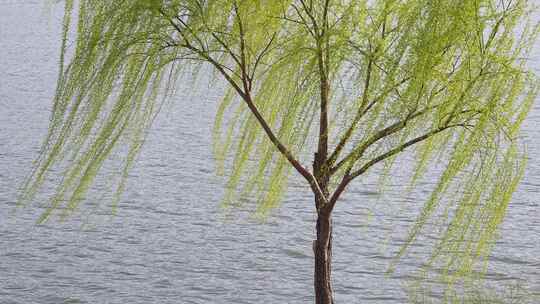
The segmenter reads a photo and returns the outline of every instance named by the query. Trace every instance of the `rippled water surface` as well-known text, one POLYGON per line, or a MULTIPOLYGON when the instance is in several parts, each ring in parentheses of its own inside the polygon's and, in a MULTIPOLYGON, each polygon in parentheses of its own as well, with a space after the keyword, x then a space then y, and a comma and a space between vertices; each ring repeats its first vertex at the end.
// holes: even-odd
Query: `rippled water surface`
MULTIPOLYGON (((35 225, 40 203, 18 211, 14 205, 18 187, 31 165, 46 130, 57 69, 61 6, 52 4, 48 9, 41 1, 0 0, 0 303, 308 303, 312 302, 312 259, 311 242, 314 233, 311 197, 302 184, 294 181, 283 205, 263 223, 241 210, 225 211, 219 205, 224 187, 222 180, 214 175, 210 133, 215 109, 213 94, 179 94, 156 122, 129 181, 128 189, 114 217, 107 216, 108 208, 100 208, 89 217, 92 206, 83 207, 82 212, 63 222, 54 221, 43 225, 35 225)), ((387 277, 384 273, 426 194, 421 189, 408 197, 401 197, 403 186, 395 182, 388 186, 387 195, 380 197, 372 180, 366 179, 353 186, 335 211, 334 279, 337 303, 402 303, 406 301, 405 280, 426 254, 427 249, 419 242, 401 262, 396 273, 387 277)), ((514 198, 494 251, 488 274, 488 281, 496 286, 517 281, 532 293, 540 293, 540 102, 525 123, 524 137, 531 159, 526 176, 514 198)), ((534 58, 531 66, 540 66, 540 62, 534 58)), ((91 202, 101 202, 97 195, 91 202)))

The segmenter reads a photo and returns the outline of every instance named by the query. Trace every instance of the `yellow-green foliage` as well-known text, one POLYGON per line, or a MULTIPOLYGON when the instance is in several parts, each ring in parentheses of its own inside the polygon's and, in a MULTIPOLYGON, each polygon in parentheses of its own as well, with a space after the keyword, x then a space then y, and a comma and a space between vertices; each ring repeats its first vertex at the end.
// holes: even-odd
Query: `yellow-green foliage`
POLYGON ((387 175, 400 152, 413 145, 417 151, 412 186, 431 164, 447 158, 447 166, 420 214, 401 255, 420 232, 427 220, 439 209, 452 210, 449 225, 428 264, 443 266, 442 280, 450 286, 467 280, 486 258, 514 191, 523 173, 524 158, 516 141, 520 127, 536 96, 538 82, 525 68, 526 57, 539 29, 525 20, 530 4, 525 0, 382 0, 378 1, 216 0, 129 0, 101 1, 81 0, 75 15, 72 0, 66 4, 60 73, 49 132, 37 164, 26 184, 22 200, 30 201, 54 164, 67 159, 69 165, 49 207, 40 220, 46 220, 52 212, 60 208, 69 211, 78 206, 105 161, 118 145, 124 153, 122 177, 115 199, 119 199, 127 174, 144 140, 145 135, 164 97, 183 71, 191 71, 203 63, 213 66, 231 87, 224 92, 214 127, 214 148, 218 171, 228 177, 226 204, 236 204, 240 195, 256 198, 261 215, 277 206, 287 187, 287 179, 292 171, 288 161, 268 138, 239 91, 250 92, 254 104, 283 145, 306 166, 310 166, 317 139, 321 76, 318 51, 328 55, 324 62, 330 84, 329 112, 329 137, 331 150, 343 144, 327 163, 331 176, 330 194, 344 175, 362 176, 373 164, 384 163, 387 175), (68 50, 66 42, 71 31, 76 31, 75 46, 68 50), (328 25, 324 34, 311 20, 323 22, 325 17, 328 25), (323 3, 328 3, 326 16, 323 3))

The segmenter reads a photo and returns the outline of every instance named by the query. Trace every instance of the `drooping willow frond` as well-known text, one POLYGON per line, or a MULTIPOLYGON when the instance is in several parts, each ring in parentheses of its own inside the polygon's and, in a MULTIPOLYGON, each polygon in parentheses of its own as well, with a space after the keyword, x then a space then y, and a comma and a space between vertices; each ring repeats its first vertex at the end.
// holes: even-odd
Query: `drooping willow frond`
MULTIPOLYGON (((168 46, 169 33, 164 22, 148 5, 147 1, 81 1, 76 23, 77 37, 76 44, 70 63, 62 68, 54 101, 49 132, 36 166, 26 184, 23 200, 31 199, 52 166, 66 158, 70 164, 63 174, 63 180, 56 190, 56 194, 40 221, 45 220, 54 209, 62 208, 66 211, 73 210, 83 198, 105 161, 115 149, 123 148, 124 158, 121 174, 125 176, 118 186, 116 200, 123 189, 125 177, 143 143, 146 132, 159 108, 160 95, 164 93, 177 76, 183 65, 175 61, 182 53, 168 46)), ((64 35, 61 53, 62 61, 67 51, 66 44, 71 27, 73 1, 67 1, 64 22, 64 35)))

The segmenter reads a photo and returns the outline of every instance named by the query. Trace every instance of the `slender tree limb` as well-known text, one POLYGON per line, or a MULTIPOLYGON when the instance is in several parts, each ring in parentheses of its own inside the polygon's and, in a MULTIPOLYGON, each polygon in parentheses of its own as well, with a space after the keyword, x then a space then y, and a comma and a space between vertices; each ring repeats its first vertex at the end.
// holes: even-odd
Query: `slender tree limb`
POLYGON ((349 162, 353 163, 359 159, 362 155, 369 147, 377 142, 382 139, 386 137, 402 130, 407 126, 408 122, 416 118, 425 114, 439 106, 440 105, 434 105, 417 112, 411 113, 404 119, 393 124, 383 129, 376 133, 366 141, 355 148, 345 157, 334 166, 331 170, 332 174, 333 173, 340 169, 344 164, 349 162))
POLYGON ((329 203, 327 208, 333 209, 335 205, 339 198, 350 182, 367 171, 369 169, 376 164, 397 154, 409 147, 416 144, 426 140, 448 129, 456 127, 462 127, 467 128, 471 126, 463 123, 458 124, 453 124, 438 128, 408 141, 372 159, 365 164, 359 169, 351 173, 349 168, 345 174, 330 198, 329 203))
POLYGON ((308 6, 305 2, 305 0, 300 0, 300 2, 306 14, 309 18, 312 24, 313 28, 313 33, 315 34, 314 38, 318 39, 321 35, 319 27, 316 19, 314 15, 313 16, 313 11, 312 2, 310 6, 308 6))
POLYGON ((359 169, 350 175, 351 180, 359 176, 365 172, 374 165, 405 150, 408 147, 420 142, 424 141, 429 138, 435 135, 453 127, 463 127, 468 126, 460 123, 458 124, 453 124, 438 128, 427 133, 423 135, 410 140, 401 145, 382 154, 376 157, 367 163, 359 169))
POLYGON ((258 56, 257 54, 253 68, 251 72, 251 78, 252 80, 255 76, 256 71, 261 61, 266 54, 269 50, 277 35, 277 33, 274 33, 265 46, 260 52, 258 56))
MULTIPOLYGON (((327 198, 313 174, 302 165, 294 156, 290 151, 276 136, 254 103, 250 93, 250 91, 243 91, 249 87, 246 84, 247 79, 244 77, 248 75, 244 72, 242 78, 244 89, 237 83, 218 61, 213 58, 204 50, 199 49, 193 46, 187 38, 181 28, 169 18, 167 17, 172 26, 174 27, 183 38, 184 42, 181 46, 192 51, 198 55, 204 60, 213 65, 218 71, 242 98, 265 132, 269 139, 279 151, 289 162, 308 182, 313 191, 321 197, 325 205, 327 202, 327 198)), ((239 63, 242 70, 242 61, 238 59, 237 63, 239 63)), ((188 28, 187 24, 183 25, 188 28)))
POLYGON ((361 118, 366 107, 368 102, 368 93, 370 84, 372 68, 373 64, 371 57, 368 61, 366 80, 362 97, 362 102, 350 126, 341 138, 340 142, 339 142, 334 151, 331 155, 328 160, 328 165, 332 166, 339 156, 339 155, 352 135, 352 134, 361 118))
MULTIPOLYGON (((302 21, 301 24, 305 25, 305 26, 308 31, 312 36, 313 37, 318 37, 318 33, 313 30, 309 25, 308 21, 306 20, 301 12, 300 8, 299 8, 293 3, 292 2, 291 6, 295 11, 299 17, 302 21)), ((291 21, 293 20, 288 20, 291 21)))

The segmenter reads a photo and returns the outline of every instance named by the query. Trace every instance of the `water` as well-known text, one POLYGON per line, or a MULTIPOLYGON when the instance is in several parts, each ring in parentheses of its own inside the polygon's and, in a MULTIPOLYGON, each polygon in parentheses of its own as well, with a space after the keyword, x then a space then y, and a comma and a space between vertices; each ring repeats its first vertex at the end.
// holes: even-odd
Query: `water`
MULTIPOLYGON (((52 5, 48 11, 42 1, 0 0, 0 303, 312 303, 312 259, 311 242, 314 234, 311 196, 301 182, 294 181, 282 207, 263 223, 253 218, 244 210, 224 211, 219 205, 223 192, 223 181, 215 176, 210 147, 210 133, 215 107, 211 94, 178 96, 173 105, 163 112, 154 126, 130 179, 128 188, 115 217, 105 216, 109 208, 100 208, 89 218, 87 213, 93 209, 88 206, 67 221, 35 225, 40 203, 13 213, 18 186, 30 167, 46 130, 57 70, 61 5, 52 5)), ((419 190, 413 197, 405 198, 400 195, 403 185, 391 184, 385 197, 380 200, 373 182, 366 180, 354 184, 337 207, 335 214, 334 278, 337 303, 403 303, 408 298, 403 283, 429 249, 419 242, 403 260, 394 275, 384 276, 389 261, 398 248, 425 193, 419 190)), ((540 107, 538 103, 525 124, 524 134, 531 160, 524 180, 515 196, 501 231, 501 237, 494 251, 488 275, 489 283, 499 286, 515 282, 523 285, 532 293, 540 293, 540 221, 539 217, 540 163, 540 107)), ((94 197, 91 202, 99 202, 101 197, 94 197)))

